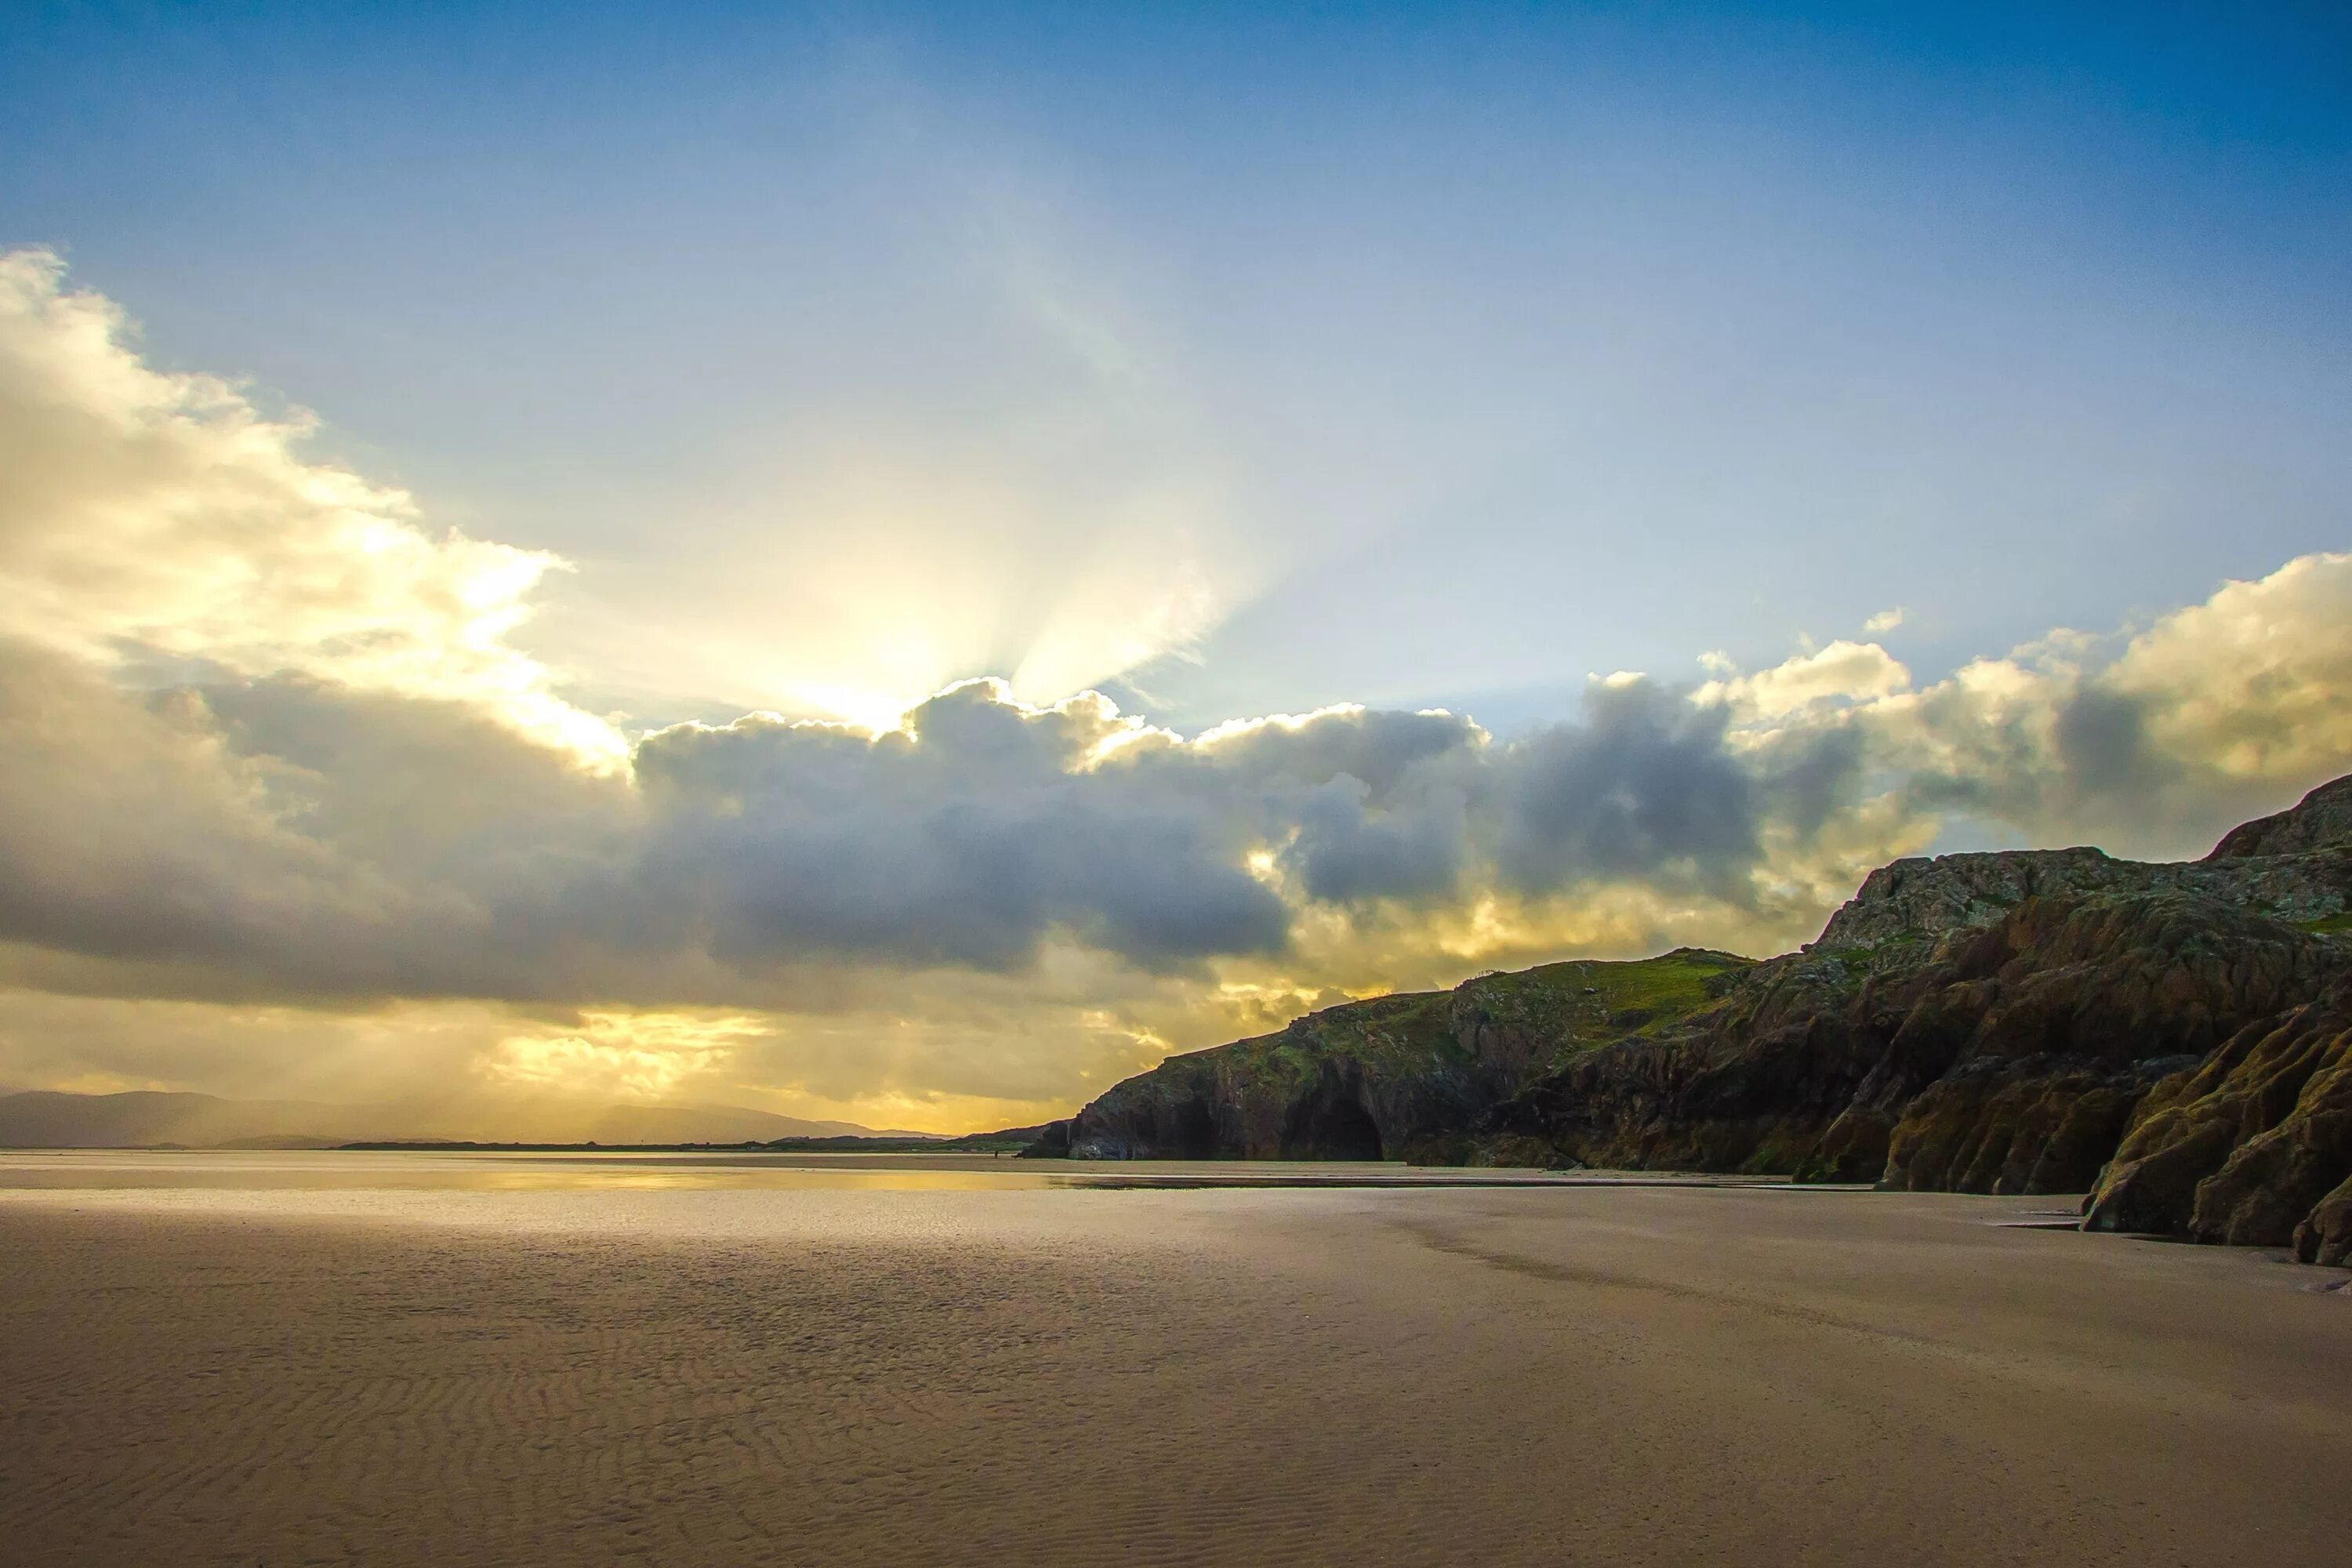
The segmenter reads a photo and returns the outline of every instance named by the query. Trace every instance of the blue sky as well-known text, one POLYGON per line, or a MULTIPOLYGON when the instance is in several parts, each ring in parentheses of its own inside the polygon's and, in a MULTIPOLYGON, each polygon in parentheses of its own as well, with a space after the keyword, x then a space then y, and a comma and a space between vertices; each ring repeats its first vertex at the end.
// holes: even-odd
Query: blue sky
POLYGON ((1339 999, 1567 956, 1628 957, 1688 942, 1764 954, 1808 940, 1873 866, 1934 847, 2074 843, 2177 858, 2352 764, 2352 24, 2333 11, 2068 7, 667 7, 257 5, 8 8, 0 20, 0 1081, 340 1096, 436 1089, 731 1101, 895 1126, 1010 1125, 1065 1110, 1118 1074, 1339 999), (873 733, 741 719, 753 710, 858 721, 873 733))
POLYGON ((585 683, 652 717, 752 703, 807 709, 794 668, 912 696, 935 675, 1012 674, 1046 623, 1173 558, 1202 580, 1167 636, 1187 657, 1120 672, 1112 655, 1043 660, 1181 724, 1344 700, 1465 705, 1503 726, 1570 704, 1587 672, 1633 667, 1685 679, 1709 647, 1757 664, 1902 605, 1894 647, 1928 673, 2063 624, 2105 627, 2343 539, 2352 382, 2352 28, 2322 14, 1826 7, 651 8, 216 5, 18 16, 0 70, 0 218, 9 243, 46 243, 141 319, 156 360, 242 376, 324 416, 324 448, 416 489, 433 519, 572 558, 535 637, 585 683), (859 649, 877 561, 834 583, 844 540, 869 540, 915 622, 963 628, 918 658, 859 649), (721 629, 724 657, 645 651, 721 629))

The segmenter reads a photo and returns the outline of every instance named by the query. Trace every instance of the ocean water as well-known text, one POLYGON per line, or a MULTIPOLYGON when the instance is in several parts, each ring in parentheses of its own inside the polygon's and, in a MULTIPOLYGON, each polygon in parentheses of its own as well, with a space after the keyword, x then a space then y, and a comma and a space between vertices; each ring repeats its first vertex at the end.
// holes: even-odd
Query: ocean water
POLYGON ((315 1151, 70 1151, 0 1152, 0 1188, 82 1189, 403 1190, 478 1192, 567 1192, 781 1188, 1012 1191, 1070 1184, 1056 1173, 1040 1173, 1034 1162, 992 1161, 878 1163, 868 1159, 683 1153, 315 1151))
POLYGON ((0 1152, 0 1189, 85 1190, 135 1189, 511 1192, 794 1190, 1017 1192, 1050 1189, 1754 1184, 1736 1178, 1678 1177, 1668 1174, 1412 1168, 1400 1163, 1288 1162, 1067 1162, 953 1155, 766 1154, 742 1152, 246 1151, 22 1150, 0 1152))

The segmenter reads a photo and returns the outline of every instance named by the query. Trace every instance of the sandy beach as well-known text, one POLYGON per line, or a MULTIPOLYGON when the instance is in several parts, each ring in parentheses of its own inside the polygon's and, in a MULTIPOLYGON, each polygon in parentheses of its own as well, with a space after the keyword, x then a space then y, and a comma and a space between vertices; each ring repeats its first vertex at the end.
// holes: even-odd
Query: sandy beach
POLYGON ((586 1181, 512 1161, 487 1183, 406 1184, 315 1156, 317 1179, 196 1178, 118 1156, 112 1177, 11 1155, 0 1188, 0 1552, 11 1563, 2342 1563, 2352 1530, 2352 1307, 2345 1276, 2260 1255, 2021 1227, 2063 1201, 1706 1188, 1086 1190, 977 1170, 940 1182, 586 1181))

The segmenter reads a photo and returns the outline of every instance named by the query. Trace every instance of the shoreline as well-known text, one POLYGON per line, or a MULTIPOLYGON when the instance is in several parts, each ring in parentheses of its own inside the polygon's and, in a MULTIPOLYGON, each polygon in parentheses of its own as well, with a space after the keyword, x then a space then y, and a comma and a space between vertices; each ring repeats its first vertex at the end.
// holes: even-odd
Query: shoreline
POLYGON ((154 1173, 158 1182, 215 1171, 248 1174, 338 1171, 449 1174, 456 1183, 467 1170, 494 1171, 508 1167, 584 1172, 673 1170, 779 1175, 853 1172, 974 1174, 1032 1185, 1063 1188, 1401 1188, 1674 1187, 1840 1192, 1871 1192, 1867 1184, 1802 1183, 1783 1175, 1631 1170, 1556 1170, 1412 1165, 1403 1162, 1023 1160, 964 1153, 784 1152, 664 1146, 640 1149, 403 1146, 321 1150, 0 1149, 0 1192, 29 1176, 99 1169, 154 1173))

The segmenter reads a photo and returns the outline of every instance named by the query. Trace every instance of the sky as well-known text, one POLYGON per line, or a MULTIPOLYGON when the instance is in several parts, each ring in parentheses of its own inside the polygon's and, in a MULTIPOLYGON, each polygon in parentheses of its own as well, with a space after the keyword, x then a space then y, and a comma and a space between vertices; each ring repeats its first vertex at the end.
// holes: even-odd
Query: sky
POLYGON ((1126 1072, 1344 998, 1562 956, 1632 957, 1686 941, 1762 954, 1807 940, 1872 865, 1923 850, 2079 842, 2171 858, 2352 765, 2352 23, 2335 8, 1688 6, 14 6, 0 25, 0 1085, 333 1098, 443 1092, 719 1103, 945 1131, 1064 1113, 1126 1072))

